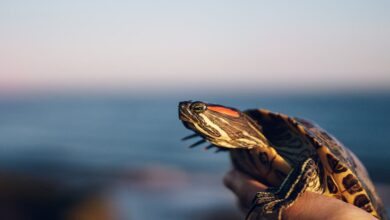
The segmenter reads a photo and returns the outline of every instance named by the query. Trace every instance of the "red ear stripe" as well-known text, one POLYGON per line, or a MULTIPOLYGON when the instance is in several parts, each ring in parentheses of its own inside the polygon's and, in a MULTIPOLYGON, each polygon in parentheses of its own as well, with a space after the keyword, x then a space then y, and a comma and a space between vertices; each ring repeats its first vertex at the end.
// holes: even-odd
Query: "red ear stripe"
POLYGON ((239 112, 236 111, 231 109, 219 106, 208 106, 207 109, 210 110, 221 113, 227 115, 234 117, 239 117, 239 112))

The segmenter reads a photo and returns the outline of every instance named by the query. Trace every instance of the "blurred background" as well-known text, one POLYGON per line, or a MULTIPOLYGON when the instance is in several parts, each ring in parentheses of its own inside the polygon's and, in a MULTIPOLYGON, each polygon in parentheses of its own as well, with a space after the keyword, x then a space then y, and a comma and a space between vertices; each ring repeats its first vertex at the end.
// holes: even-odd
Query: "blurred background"
POLYGON ((26 219, 143 219, 241 219, 234 197, 222 184, 222 177, 230 167, 228 154, 187 148, 192 142, 181 142, 181 138, 190 134, 177 119, 177 103, 183 100, 201 100, 232 106, 240 109, 263 108, 313 120, 334 135, 359 156, 369 171, 388 209, 390 205, 390 116, 390 2, 386 1, 269 1, 91 1, 14 1, 0 1, 0 218, 13 220, 26 219))

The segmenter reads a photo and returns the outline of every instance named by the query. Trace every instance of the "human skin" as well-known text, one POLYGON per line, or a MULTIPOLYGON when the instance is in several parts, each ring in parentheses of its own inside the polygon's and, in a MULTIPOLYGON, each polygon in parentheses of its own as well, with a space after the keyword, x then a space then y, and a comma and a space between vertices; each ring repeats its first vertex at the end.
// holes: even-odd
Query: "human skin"
MULTIPOLYGON (((287 220, 305 220, 324 219, 331 220, 352 219, 373 220, 377 220, 377 219, 365 211, 345 202, 316 193, 310 192, 304 192, 297 200, 294 204, 282 212, 282 219, 287 220)), ((268 188, 263 184, 234 169, 233 169, 227 173, 224 178, 224 184, 237 196, 240 206, 246 213, 250 207, 255 194, 260 191, 264 191, 268 188)))

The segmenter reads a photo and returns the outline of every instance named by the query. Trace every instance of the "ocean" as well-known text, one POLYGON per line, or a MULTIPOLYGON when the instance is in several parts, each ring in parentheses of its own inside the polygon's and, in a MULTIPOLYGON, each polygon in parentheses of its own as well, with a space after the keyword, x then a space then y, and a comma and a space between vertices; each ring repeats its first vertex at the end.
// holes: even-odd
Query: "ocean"
MULTIPOLYGON (((226 207, 235 208, 234 198, 223 186, 220 179, 230 166, 227 154, 205 151, 200 147, 193 149, 188 148, 192 141, 182 142, 181 138, 192 133, 185 129, 178 119, 177 106, 179 101, 191 99, 196 101, 197 97, 179 98, 168 97, 144 98, 121 95, 103 96, 45 96, 25 98, 0 98, 0 169, 10 172, 26 173, 58 179, 65 182, 85 176, 81 172, 104 179, 122 182, 111 188, 110 194, 122 211, 126 219, 164 219, 184 219, 192 210, 197 212, 207 207, 226 207), (157 207, 151 211, 145 211, 152 207, 157 207)), ((256 95, 201 97, 200 100, 231 106, 239 109, 262 108, 312 120, 335 136, 358 156, 367 168, 374 182, 386 185, 390 183, 390 93, 365 94, 270 95, 254 96, 256 95)))

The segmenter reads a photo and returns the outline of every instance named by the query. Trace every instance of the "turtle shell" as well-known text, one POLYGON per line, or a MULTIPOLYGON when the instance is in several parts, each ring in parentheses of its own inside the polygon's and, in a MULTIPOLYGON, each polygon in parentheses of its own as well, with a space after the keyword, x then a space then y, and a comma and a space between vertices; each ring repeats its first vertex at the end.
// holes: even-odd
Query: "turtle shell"
POLYGON ((320 179, 323 189, 322 193, 327 196, 339 199, 363 209, 379 219, 388 219, 384 207, 371 181, 365 168, 355 155, 335 138, 323 129, 317 125, 304 119, 296 118, 262 109, 246 110, 245 113, 260 125, 262 132, 272 144, 279 155, 294 167, 301 163, 309 157, 317 161, 321 172, 320 179))

